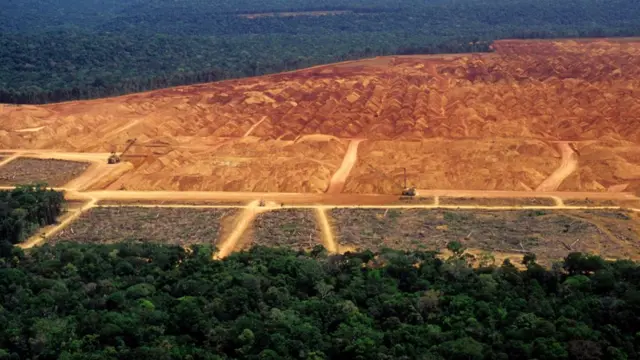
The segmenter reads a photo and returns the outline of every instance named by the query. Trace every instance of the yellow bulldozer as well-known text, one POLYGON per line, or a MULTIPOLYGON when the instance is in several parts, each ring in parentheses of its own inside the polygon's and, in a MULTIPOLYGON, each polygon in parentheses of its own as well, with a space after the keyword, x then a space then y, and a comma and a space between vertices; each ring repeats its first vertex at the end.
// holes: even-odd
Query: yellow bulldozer
POLYGON ((403 168, 404 172, 404 184, 403 189, 401 194, 403 199, 404 198, 412 198, 418 195, 417 191, 415 187, 408 187, 407 184, 407 177, 406 168, 403 168))
POLYGON ((136 142, 137 138, 135 138, 127 140, 127 144, 124 149, 120 154, 120 155, 116 154, 115 150, 112 150, 110 155, 108 159, 108 164, 117 164, 121 162, 121 158, 133 145, 136 142))
MULTIPOLYGON (((418 195, 417 191, 415 187, 409 187, 407 184, 407 175, 406 168, 403 168, 404 172, 404 185, 402 188, 401 195, 401 199, 411 199, 418 195)), ((394 184, 400 187, 395 181, 395 180, 391 178, 383 172, 378 170, 371 165, 369 163, 368 166, 376 172, 380 173, 394 184)))

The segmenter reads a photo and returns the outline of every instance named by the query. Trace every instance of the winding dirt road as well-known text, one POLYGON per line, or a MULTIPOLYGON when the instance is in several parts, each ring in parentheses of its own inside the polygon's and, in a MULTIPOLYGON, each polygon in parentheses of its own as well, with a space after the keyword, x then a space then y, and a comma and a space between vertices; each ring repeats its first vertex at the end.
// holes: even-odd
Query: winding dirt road
POLYGON ((365 140, 361 139, 353 139, 349 144, 341 165, 331 178, 329 187, 325 193, 332 194, 337 194, 342 192, 344 188, 345 183, 351 171, 357 160, 357 153, 359 144, 365 140))
POLYGON ((536 191, 541 192, 548 192, 557 190, 564 180, 576 170, 578 165, 578 156, 571 146, 571 144, 567 142, 561 142, 556 144, 561 152, 562 158, 560 166, 546 179, 536 188, 536 191))

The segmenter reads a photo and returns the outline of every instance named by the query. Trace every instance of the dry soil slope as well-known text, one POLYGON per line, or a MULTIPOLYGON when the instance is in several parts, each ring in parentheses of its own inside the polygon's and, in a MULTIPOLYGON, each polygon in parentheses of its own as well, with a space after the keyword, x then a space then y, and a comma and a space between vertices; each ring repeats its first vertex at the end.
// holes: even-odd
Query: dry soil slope
POLYGON ((0 106, 0 148, 55 148, 72 151, 104 151, 123 146, 127 139, 135 137, 139 140, 133 151, 137 168, 115 186, 148 189, 323 191, 346 148, 340 140, 322 145, 299 145, 301 135, 324 134, 339 138, 367 138, 358 153, 360 159, 345 187, 348 192, 394 192, 403 167, 409 167, 415 185, 422 188, 459 188, 521 190, 538 186, 561 161, 558 151, 550 141, 608 140, 593 151, 608 151, 617 154, 614 162, 580 162, 580 179, 568 179, 563 189, 618 189, 627 182, 632 190, 640 179, 635 154, 612 148, 637 146, 640 139, 640 41, 626 39, 587 41, 497 41, 492 54, 390 57, 332 65, 276 75, 173 88, 113 98, 38 106, 0 106), (251 129, 251 137, 264 140, 240 145, 246 149, 242 159, 229 159, 230 154, 216 151, 225 144, 238 141, 251 129), (240 186, 240 182, 255 178, 284 179, 291 172, 291 180, 277 180, 240 186), (282 141, 299 155, 290 159, 277 141, 282 141), (369 164, 377 164, 392 180, 370 169, 369 164), (253 164, 242 170, 233 164, 253 164), (41 128, 37 131, 22 132, 16 130, 41 128), (213 178, 222 176, 228 179, 222 182, 213 178), (462 139, 468 143, 451 143, 462 139))
POLYGON ((114 98, 39 106, 3 106, 0 110, 0 143, 6 147, 60 147, 84 150, 100 147, 135 136, 143 138, 174 137, 240 137, 256 122, 266 115, 268 119, 252 134, 259 137, 293 139, 302 134, 322 133, 342 137, 365 137, 369 139, 418 139, 436 137, 532 137, 563 140, 594 139, 607 135, 640 142, 640 127, 635 126, 640 118, 640 41, 570 41, 499 41, 494 44, 495 54, 436 57, 399 57, 322 67, 277 75, 174 88, 114 98), (45 127, 38 132, 16 133, 16 129, 45 127))

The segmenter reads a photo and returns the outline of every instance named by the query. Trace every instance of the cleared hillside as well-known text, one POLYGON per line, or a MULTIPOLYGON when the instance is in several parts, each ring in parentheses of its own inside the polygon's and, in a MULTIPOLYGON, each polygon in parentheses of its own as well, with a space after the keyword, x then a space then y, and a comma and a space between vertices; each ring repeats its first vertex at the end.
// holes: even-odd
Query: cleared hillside
POLYGON ((4 148, 59 149, 69 151, 105 151, 122 148, 129 138, 138 138, 129 158, 136 168, 111 186, 130 189, 281 191, 320 192, 326 190, 346 151, 348 139, 364 139, 357 152, 357 159, 344 186, 344 192, 397 192, 404 168, 408 168, 409 182, 420 188, 526 190, 543 189, 616 191, 640 189, 640 166, 637 154, 640 135, 640 41, 632 39, 611 40, 497 41, 491 54, 388 57, 330 65, 275 75, 168 89, 114 98, 40 106, 0 106, 0 145, 4 148))

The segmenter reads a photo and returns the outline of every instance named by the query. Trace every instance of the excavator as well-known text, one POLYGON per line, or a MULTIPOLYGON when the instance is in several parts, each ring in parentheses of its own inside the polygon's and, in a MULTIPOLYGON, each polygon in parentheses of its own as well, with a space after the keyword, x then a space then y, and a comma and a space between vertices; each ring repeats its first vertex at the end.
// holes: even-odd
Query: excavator
MULTIPOLYGON (((415 187, 411 187, 407 186, 407 175, 406 168, 403 168, 404 172, 404 186, 402 187, 401 198, 402 199, 411 199, 418 195, 418 194, 415 187)), ((371 165, 369 163, 368 166, 376 172, 377 172, 383 175, 394 184, 397 186, 398 184, 392 179, 383 172, 378 170, 371 165)))
POLYGON ((112 150, 110 155, 108 159, 108 164, 117 164, 121 162, 121 158, 133 145, 136 142, 137 138, 135 138, 127 140, 127 144, 122 152, 118 156, 115 151, 116 150, 112 150))

